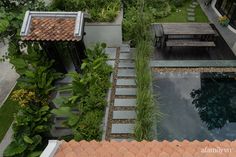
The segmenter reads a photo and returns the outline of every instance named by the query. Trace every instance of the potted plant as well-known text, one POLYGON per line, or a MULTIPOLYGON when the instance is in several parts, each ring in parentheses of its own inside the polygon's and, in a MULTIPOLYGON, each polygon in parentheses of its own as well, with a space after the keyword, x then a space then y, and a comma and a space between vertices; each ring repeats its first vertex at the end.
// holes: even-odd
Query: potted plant
POLYGON ((230 21, 228 17, 226 16, 221 16, 219 19, 219 23, 223 26, 225 27, 228 26, 228 25, 230 21))

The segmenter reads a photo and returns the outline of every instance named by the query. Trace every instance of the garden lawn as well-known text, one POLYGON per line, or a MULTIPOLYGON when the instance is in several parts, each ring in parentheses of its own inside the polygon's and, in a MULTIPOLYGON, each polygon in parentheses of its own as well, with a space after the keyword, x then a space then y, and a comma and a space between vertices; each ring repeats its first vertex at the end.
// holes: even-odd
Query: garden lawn
MULTIPOLYGON (((5 102, 0 109, 0 142, 1 142, 5 135, 12 123, 14 119, 14 115, 18 110, 18 103, 14 101, 13 101, 10 99, 11 95, 10 93, 10 95, 6 101, 5 102)), ((16 86, 15 89, 17 88, 16 86)))
MULTIPOLYGON (((189 6, 192 1, 193 0, 189 0, 181 7, 176 8, 176 11, 174 12, 170 12, 172 13, 168 16, 160 19, 158 19, 154 22, 163 23, 180 22, 188 22, 187 19, 187 8, 189 8, 189 6)), ((195 15, 196 21, 194 22, 201 22, 199 23, 209 22, 208 18, 207 17, 203 11, 202 10, 199 4, 195 9, 195 15)))

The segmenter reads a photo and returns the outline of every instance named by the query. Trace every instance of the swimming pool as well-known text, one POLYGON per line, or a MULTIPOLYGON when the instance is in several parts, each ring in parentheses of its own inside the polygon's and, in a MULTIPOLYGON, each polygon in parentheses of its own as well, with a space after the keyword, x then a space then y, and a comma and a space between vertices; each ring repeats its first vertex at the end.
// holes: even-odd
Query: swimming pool
POLYGON ((177 73, 179 72, 159 73, 154 73, 153 90, 154 94, 159 96, 157 98, 160 112, 162 113, 162 117, 160 121, 157 125, 157 140, 170 140, 168 141, 177 140, 201 140, 199 141, 208 140, 235 140, 236 138, 236 73, 213 73, 185 72, 177 73))

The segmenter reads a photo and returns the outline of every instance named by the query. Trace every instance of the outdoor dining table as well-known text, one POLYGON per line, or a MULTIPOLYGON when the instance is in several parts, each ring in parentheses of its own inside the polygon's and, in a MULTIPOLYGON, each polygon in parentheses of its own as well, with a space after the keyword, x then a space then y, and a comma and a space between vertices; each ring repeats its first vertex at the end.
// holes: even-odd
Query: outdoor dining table
MULTIPOLYGON (((166 42, 167 41, 169 37, 174 35, 176 37, 183 38, 183 36, 195 36, 197 35, 204 39, 208 41, 211 40, 213 40, 215 35, 215 31, 213 29, 210 25, 211 24, 205 23, 163 23, 162 26, 164 38, 163 37, 163 42, 166 42)), ((162 43, 164 44, 166 43, 162 43)))

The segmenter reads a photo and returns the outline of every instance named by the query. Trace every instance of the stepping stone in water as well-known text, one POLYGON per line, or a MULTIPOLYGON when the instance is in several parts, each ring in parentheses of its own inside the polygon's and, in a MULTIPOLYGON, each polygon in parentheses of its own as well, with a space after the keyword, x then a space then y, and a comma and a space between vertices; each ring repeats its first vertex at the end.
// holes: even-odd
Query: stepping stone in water
POLYGON ((112 124, 112 126, 111 133, 116 134, 121 134, 130 133, 130 134, 134 133, 134 124, 112 124))
POLYGON ((136 96, 136 88, 116 88, 116 93, 114 94, 121 96, 136 96))
POLYGON ((136 106, 136 99, 115 99, 114 106, 126 106, 124 107, 131 106, 136 106))
POLYGON ((136 79, 117 79, 117 85, 121 85, 134 86, 136 85, 135 80, 136 79))
POLYGON ((136 119, 136 112, 134 111, 113 111, 113 119, 136 119))
POLYGON ((195 13, 191 12, 188 12, 187 15, 190 16, 195 16, 195 13))
POLYGON ((190 12, 195 12, 195 10, 191 8, 188 8, 187 11, 190 12))
POLYGON ((190 16, 186 19, 190 22, 195 22, 195 17, 192 17, 190 16))

